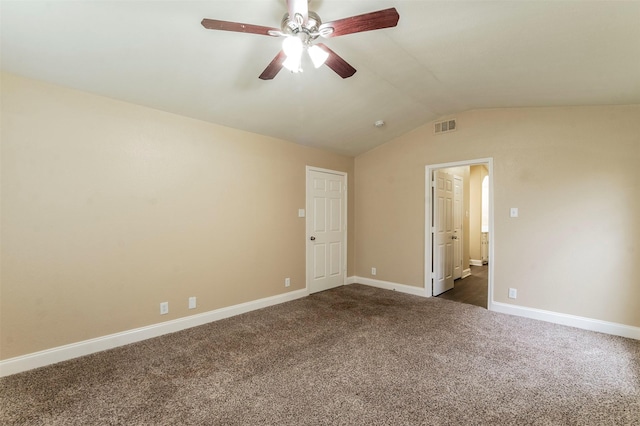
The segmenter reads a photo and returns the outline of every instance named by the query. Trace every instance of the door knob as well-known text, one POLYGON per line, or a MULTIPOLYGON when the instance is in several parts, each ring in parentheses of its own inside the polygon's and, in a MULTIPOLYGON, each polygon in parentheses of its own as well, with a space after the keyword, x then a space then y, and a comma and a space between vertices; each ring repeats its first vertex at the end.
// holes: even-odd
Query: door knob
POLYGON ((312 241, 314 241, 316 239, 315 236, 311 236, 310 239, 312 241))
POLYGON ((458 237, 454 235, 453 237, 452 235, 452 239, 456 240, 457 238, 458 240, 458 237))

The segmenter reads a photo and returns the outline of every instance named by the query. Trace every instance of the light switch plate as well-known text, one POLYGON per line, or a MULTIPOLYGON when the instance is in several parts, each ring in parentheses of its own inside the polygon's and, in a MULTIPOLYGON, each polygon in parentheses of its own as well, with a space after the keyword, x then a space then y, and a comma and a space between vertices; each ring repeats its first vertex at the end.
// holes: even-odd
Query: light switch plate
POLYGON ((298 212, 298 217, 303 218, 305 217, 305 209, 299 209, 298 212))
POLYGON ((510 210, 510 217, 512 218, 514 218, 518 217, 519 211, 518 213, 518 208, 512 207, 510 210))

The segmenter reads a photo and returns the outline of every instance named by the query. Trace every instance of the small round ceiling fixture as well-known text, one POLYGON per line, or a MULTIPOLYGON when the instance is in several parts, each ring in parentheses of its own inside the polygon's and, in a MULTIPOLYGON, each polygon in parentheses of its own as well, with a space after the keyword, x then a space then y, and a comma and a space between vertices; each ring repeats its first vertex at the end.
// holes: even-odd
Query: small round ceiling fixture
POLYGON ((386 123, 382 120, 378 120, 376 121, 375 121, 374 125, 376 126, 374 127, 380 128, 384 126, 385 124, 386 123))

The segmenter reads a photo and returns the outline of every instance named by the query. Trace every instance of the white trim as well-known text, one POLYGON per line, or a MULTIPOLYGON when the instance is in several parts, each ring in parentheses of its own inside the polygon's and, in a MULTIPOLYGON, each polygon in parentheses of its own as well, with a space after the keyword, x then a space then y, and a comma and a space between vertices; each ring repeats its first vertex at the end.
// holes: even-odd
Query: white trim
POLYGON ((489 242, 489 259, 491 259, 488 268, 488 295, 487 306, 491 311, 493 302, 495 259, 494 248, 497 240, 495 232, 494 221, 494 176, 493 157, 428 165, 425 166, 425 237, 424 241, 425 247, 424 272, 425 282, 424 280, 425 297, 432 297, 432 287, 431 278, 432 274, 431 267, 432 261, 431 226, 432 220, 431 216, 432 208, 431 185, 431 177, 434 170, 453 167, 468 166, 486 164, 489 172, 489 231, 492 237, 489 242))
POLYGON ((482 260, 470 259, 470 261, 469 261, 471 266, 483 266, 483 264, 482 260))
POLYGON ((313 171, 337 175, 343 177, 345 186, 343 196, 344 219, 343 240, 344 241, 343 256, 344 261, 342 274, 343 276, 343 285, 347 284, 347 278, 348 238, 348 173, 340 171, 333 170, 306 165, 305 168, 305 206, 306 210, 305 219, 305 287, 308 295, 310 291, 309 245, 310 231, 309 233, 310 225, 309 213, 311 206, 311 201, 309 197, 308 188, 309 172, 313 171))
POLYGON ((329 169, 306 165, 306 171, 311 170, 325 173, 338 175, 347 177, 347 173, 342 171, 338 171, 329 169))
MULTIPOLYGON (((640 327, 637 327, 567 314, 526 307, 493 301, 490 311, 534 319, 578 328, 593 331, 629 338, 640 340, 640 327)), ((428 292, 423 288, 362 277, 357 276, 349 277, 349 284, 357 283, 383 289, 399 291, 400 292, 425 297, 429 297, 428 292)))
POLYGON ((622 324, 555 312, 498 302, 493 301, 491 310, 497 312, 529 318, 583 329, 640 340, 640 327, 629 326, 622 324))
POLYGON ((461 278, 463 279, 471 275, 471 271, 469 267, 468 269, 464 269, 462 272, 462 276, 461 278))
MULTIPOLYGON (((458 239, 460 239, 459 252, 460 270, 460 277, 456 277, 454 272, 454 281, 457 279, 461 279, 465 277, 463 268, 464 258, 464 240, 465 236, 464 229, 464 194, 464 177, 454 174, 454 187, 455 189, 455 182, 457 178, 461 183, 463 188, 461 196, 462 198, 462 212, 460 212, 461 219, 460 230, 460 235, 458 235, 458 239)), ((454 188, 454 203, 455 203, 455 192, 454 188)), ((454 217, 456 215, 454 206, 454 217)), ((455 218, 454 221, 455 224, 455 218)))
POLYGON ((175 332, 223 319, 308 296, 308 291, 304 289, 239 304, 169 321, 70 344, 0 361, 0 377, 6 376, 68 360, 106 350, 175 332))
POLYGON ((348 276, 345 282, 345 285, 348 285, 356 283, 358 277, 354 276, 350 276, 349 278, 348 276))
POLYGON ((433 295, 433 276, 434 278, 432 259, 432 252, 433 248, 432 243, 434 238, 432 234, 435 233, 435 229, 432 223, 432 192, 435 187, 435 183, 432 178, 432 170, 429 166, 425 166, 425 228, 424 243, 425 247, 424 270, 424 282, 425 296, 430 297, 433 295))
POLYGON ((403 284, 379 280, 363 277, 356 276, 352 277, 355 283, 361 284, 383 289, 397 291, 408 294, 425 297, 427 295, 424 288, 403 284))

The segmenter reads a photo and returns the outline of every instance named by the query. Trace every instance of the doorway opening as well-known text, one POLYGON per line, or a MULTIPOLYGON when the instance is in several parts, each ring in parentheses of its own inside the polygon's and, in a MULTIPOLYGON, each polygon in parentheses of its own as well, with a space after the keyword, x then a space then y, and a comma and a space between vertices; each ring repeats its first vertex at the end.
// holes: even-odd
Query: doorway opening
POLYGON ((483 158, 474 160, 428 165, 425 172, 426 191, 425 220, 425 292, 427 296, 439 296, 443 298, 481 306, 491 310, 493 297, 493 272, 495 261, 493 253, 493 158, 483 158))

